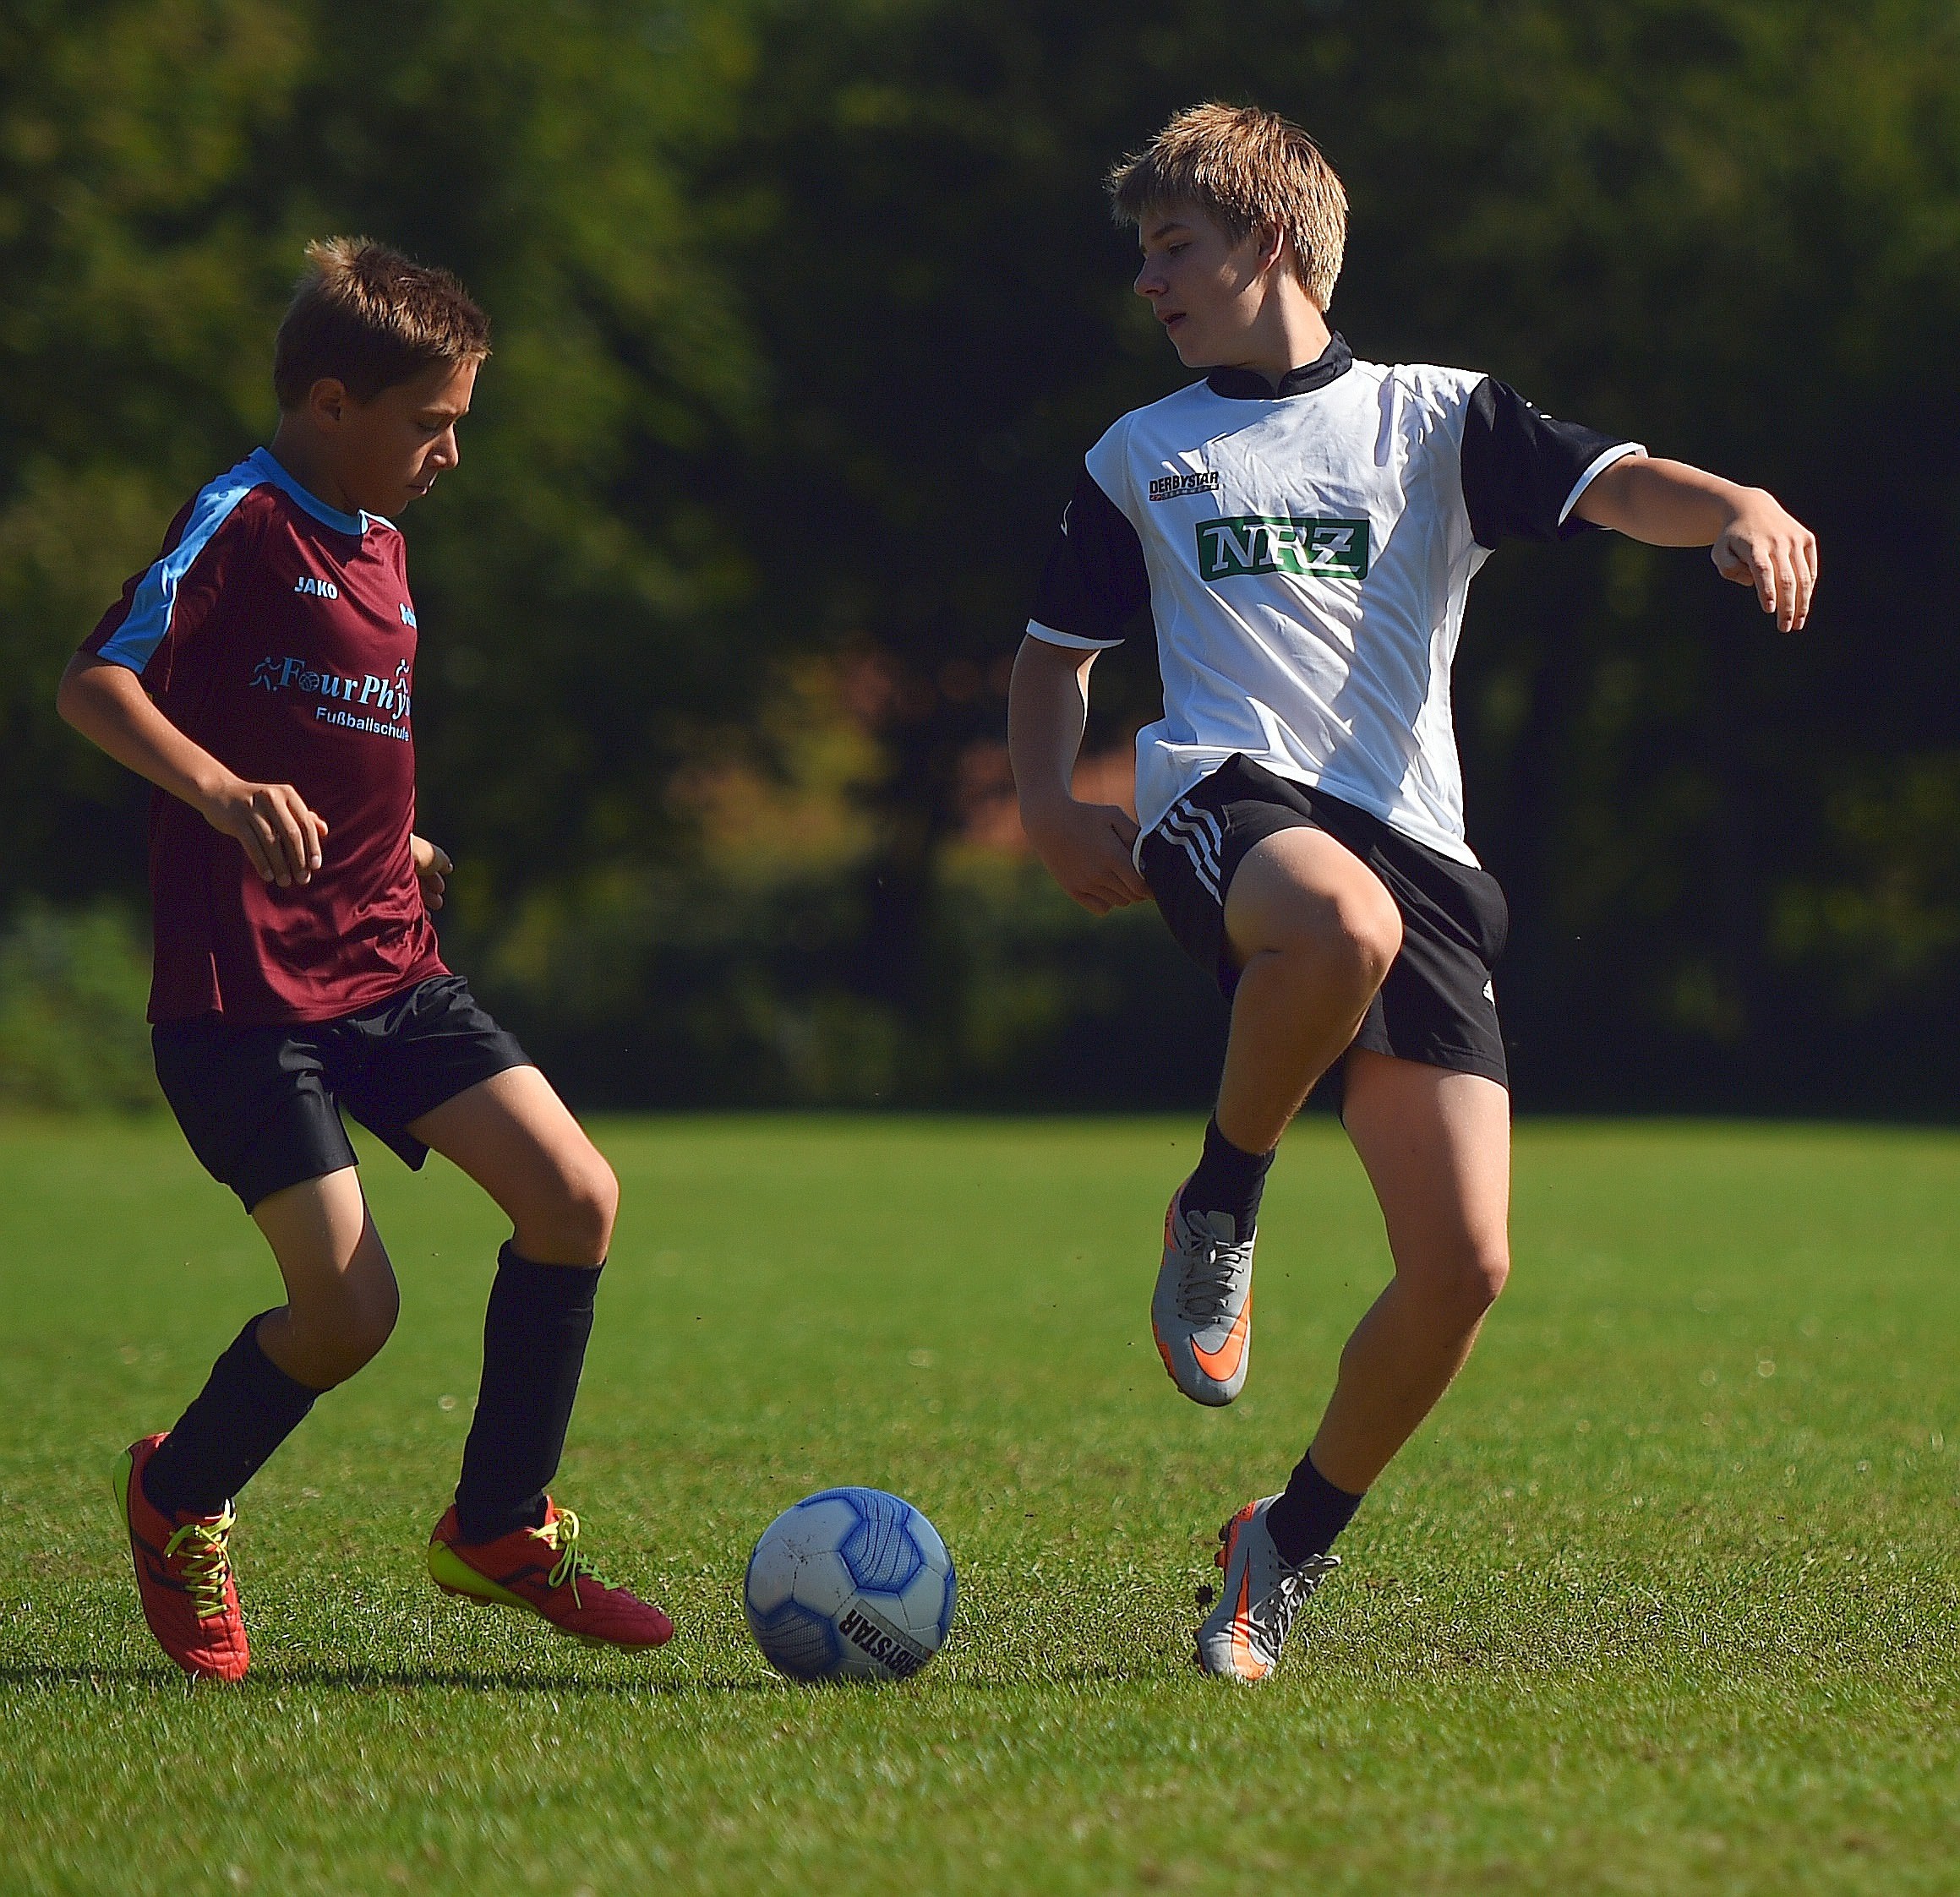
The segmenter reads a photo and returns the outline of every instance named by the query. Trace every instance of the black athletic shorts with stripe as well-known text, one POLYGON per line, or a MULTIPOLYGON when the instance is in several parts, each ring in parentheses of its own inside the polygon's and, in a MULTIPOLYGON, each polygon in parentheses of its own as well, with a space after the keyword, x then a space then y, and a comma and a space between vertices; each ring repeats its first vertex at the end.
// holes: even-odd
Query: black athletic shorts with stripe
POLYGON ((1230 998, 1238 980, 1224 935, 1224 902, 1239 864, 1254 844, 1285 829, 1304 826, 1322 830, 1359 858, 1384 884, 1401 913, 1404 942, 1352 1044, 1391 1056, 1508 1083, 1508 1070, 1491 976, 1509 935, 1508 906, 1497 880, 1480 869, 1454 862, 1348 804, 1278 777, 1242 756, 1234 756, 1179 801, 1140 845, 1139 864, 1174 937, 1230 998))

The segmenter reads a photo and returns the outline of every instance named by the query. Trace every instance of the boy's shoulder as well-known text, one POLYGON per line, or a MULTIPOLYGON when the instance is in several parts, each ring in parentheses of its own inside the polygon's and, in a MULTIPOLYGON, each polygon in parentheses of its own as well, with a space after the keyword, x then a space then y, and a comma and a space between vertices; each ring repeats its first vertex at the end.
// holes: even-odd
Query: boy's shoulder
POLYGON ((261 447, 205 484, 174 517, 166 535, 160 561, 183 570, 209 551, 223 553, 227 565, 235 561, 248 565, 265 550, 269 532, 282 526, 311 538, 321 527, 366 544, 371 535, 399 542, 399 529, 384 517, 365 514, 347 515, 330 507, 300 484, 267 449, 261 447))
MULTIPOLYGON (((1358 406, 1375 407, 1386 394, 1445 412, 1460 412, 1488 377, 1485 372, 1425 363, 1379 363, 1355 357, 1324 387, 1335 401, 1318 406, 1340 412, 1358 406)), ((1193 426, 1215 430, 1220 423, 1232 424, 1243 411, 1247 419, 1291 407, 1294 396, 1283 403, 1229 392, 1228 372, 1215 372, 1165 396, 1118 416, 1096 444, 1105 450, 1134 436, 1193 426)))

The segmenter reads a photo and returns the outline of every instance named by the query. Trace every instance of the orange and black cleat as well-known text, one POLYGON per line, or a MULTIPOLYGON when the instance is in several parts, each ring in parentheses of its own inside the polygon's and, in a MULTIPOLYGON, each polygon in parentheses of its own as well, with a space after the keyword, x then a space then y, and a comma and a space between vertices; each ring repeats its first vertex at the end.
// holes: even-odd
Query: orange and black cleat
POLYGON ((248 1646, 229 1557, 228 1540, 236 1516, 230 1504, 216 1517, 166 1516, 150 1504, 142 1488, 142 1471, 165 1437, 156 1434, 132 1443, 116 1466, 112 1485, 127 1526, 139 1599, 147 1623, 167 1655, 193 1679, 234 1682, 243 1677, 249 1663, 248 1646))
POLYGON ((480 1605, 509 1605, 536 1614, 560 1630, 592 1644, 637 1649, 658 1647, 672 1638, 673 1626, 666 1614, 623 1589, 610 1587, 599 1578, 578 1547, 580 1528, 576 1514, 558 1509, 548 1498, 543 1526, 521 1529, 489 1542, 470 1545, 461 1541, 456 1510, 452 1505, 434 1530, 428 1551, 428 1569, 439 1589, 480 1605))

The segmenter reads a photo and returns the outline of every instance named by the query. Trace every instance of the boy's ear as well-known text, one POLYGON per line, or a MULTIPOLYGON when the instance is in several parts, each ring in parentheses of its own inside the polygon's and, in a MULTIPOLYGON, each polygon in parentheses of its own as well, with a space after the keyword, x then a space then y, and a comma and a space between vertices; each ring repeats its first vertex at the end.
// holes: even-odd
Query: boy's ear
POLYGON ((316 426, 329 431, 338 428, 352 403, 346 386, 338 378, 326 377, 316 380, 308 390, 304 406, 305 412, 316 426))
POLYGON ((1263 272, 1273 270, 1285 260, 1290 269, 1291 261, 1287 258, 1288 239, 1283 230, 1275 224, 1264 223, 1256 226, 1253 234, 1255 242, 1257 266, 1263 272))

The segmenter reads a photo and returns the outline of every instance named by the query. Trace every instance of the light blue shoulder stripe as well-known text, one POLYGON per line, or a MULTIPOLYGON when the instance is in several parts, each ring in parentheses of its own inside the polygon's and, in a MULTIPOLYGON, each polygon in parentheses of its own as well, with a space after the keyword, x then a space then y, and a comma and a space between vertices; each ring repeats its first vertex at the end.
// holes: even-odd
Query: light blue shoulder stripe
POLYGON ((265 478, 254 454, 200 490, 178 545, 151 565, 137 586, 128 613, 113 635, 98 650, 98 658, 141 673, 169 631, 179 585, 201 553, 242 500, 265 478))
POLYGON ((395 531, 394 524, 385 517, 367 513, 347 514, 334 509, 299 482, 267 448, 260 447, 240 467, 255 469, 259 478, 279 488, 304 511, 327 526, 357 538, 363 537, 371 526, 379 526, 395 531))

